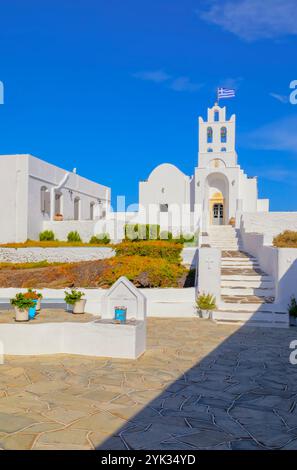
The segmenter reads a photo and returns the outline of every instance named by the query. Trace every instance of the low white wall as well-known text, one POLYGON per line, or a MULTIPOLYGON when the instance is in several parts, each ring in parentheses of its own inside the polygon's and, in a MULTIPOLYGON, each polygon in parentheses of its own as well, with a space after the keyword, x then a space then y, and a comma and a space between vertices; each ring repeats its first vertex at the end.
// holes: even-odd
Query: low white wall
POLYGON ((277 279, 276 302, 285 307, 287 307, 289 303, 291 296, 293 296, 297 299, 297 248, 278 248, 277 251, 278 256, 277 269, 277 279))
POLYGON ((272 276, 275 284, 275 289, 276 295, 275 300, 275 304, 281 308, 286 310, 292 295, 297 299, 297 248, 278 248, 264 245, 264 235, 255 233, 245 233, 244 230, 241 234, 244 250, 258 259, 261 269, 268 274, 272 276))
POLYGON ((46 248, 32 247, 34 248, 0 248, 0 262, 24 263, 31 262, 47 261, 50 262, 76 262, 94 260, 110 258, 114 256, 114 249, 107 247, 68 247, 46 248))
POLYGON ((78 232, 83 242, 89 242, 91 237, 95 234, 95 229, 96 221, 76 220, 71 220, 67 221, 43 221, 43 230, 52 230, 54 233, 56 239, 63 241, 67 241, 67 236, 69 232, 74 231, 78 232))
POLYGON ((263 271, 277 279, 277 253, 278 249, 274 247, 264 245, 264 235, 257 233, 247 233, 243 231, 241 234, 241 237, 244 251, 257 258, 261 267, 263 271))
MULTIPOLYGON (((174 288, 154 288, 152 289, 140 289, 147 299, 147 316, 152 317, 191 317, 195 316, 195 288, 186 288, 182 289, 174 288)), ((85 293, 85 297, 87 301, 86 306, 86 313, 101 315, 101 302, 102 296, 108 291, 100 289, 79 289, 85 293)), ((40 289, 44 297, 43 304, 45 308, 47 302, 57 302, 64 306, 63 302, 65 289, 40 289)), ((27 289, 9 288, 0 288, 0 311, 1 309, 1 302, 7 302, 10 298, 14 297, 17 292, 25 292, 27 289)))
POLYGON ((200 294, 204 293, 208 294, 209 293, 213 295, 216 299, 217 305, 219 305, 221 297, 221 250, 216 248, 200 248, 198 252, 197 269, 197 290, 200 294))
POLYGON ((257 233, 264 234, 264 244, 268 245, 272 244, 272 238, 285 230, 293 230, 297 231, 297 212, 256 212, 254 213, 243 213, 241 220, 241 231, 257 233))
POLYGON ((0 324, 0 341, 3 346, 3 353, 9 355, 35 355, 65 353, 101 357, 106 357, 135 359, 141 355, 145 350, 146 344, 146 322, 138 322, 134 325, 127 324, 123 325, 104 323, 94 321, 89 323, 55 323, 33 324, 32 322, 25 324, 0 324))

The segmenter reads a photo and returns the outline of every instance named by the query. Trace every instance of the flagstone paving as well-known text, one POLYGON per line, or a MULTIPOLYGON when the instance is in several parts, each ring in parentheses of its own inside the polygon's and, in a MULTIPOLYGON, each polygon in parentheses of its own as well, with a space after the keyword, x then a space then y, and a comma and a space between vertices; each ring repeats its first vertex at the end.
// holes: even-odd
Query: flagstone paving
POLYGON ((207 320, 191 319, 148 319, 148 351, 136 361, 63 355, 20 357, 5 357, 5 363, 0 366, 0 449, 149 449, 183 450, 203 449, 297 449, 297 366, 289 364, 290 342, 297 338, 297 329, 280 329, 241 327, 232 325, 218 325, 207 320))

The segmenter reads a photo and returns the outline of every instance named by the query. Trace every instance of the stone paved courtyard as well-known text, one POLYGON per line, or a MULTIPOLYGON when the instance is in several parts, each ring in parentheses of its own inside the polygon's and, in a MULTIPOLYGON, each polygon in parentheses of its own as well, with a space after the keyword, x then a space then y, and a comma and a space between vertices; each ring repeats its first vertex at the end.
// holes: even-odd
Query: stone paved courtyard
POLYGON ((148 351, 137 361, 60 355, 37 357, 5 357, 5 364, 0 366, 0 448, 7 449, 163 449, 170 450, 221 449, 297 449, 297 366, 289 365, 289 342, 297 338, 297 329, 290 330, 219 325, 198 319, 148 319, 148 351))

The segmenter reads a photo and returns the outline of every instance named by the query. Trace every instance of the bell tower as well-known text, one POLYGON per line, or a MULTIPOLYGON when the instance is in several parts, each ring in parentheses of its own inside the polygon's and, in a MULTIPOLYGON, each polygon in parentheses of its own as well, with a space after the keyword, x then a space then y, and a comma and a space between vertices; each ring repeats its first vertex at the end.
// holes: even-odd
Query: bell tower
POLYGON ((234 113, 229 120, 226 119, 226 107, 220 107, 217 102, 213 107, 208 109, 206 122, 202 117, 199 117, 199 142, 198 165, 199 168, 213 167, 218 167, 222 166, 227 167, 237 167, 237 155, 235 149, 235 128, 236 118, 234 113))

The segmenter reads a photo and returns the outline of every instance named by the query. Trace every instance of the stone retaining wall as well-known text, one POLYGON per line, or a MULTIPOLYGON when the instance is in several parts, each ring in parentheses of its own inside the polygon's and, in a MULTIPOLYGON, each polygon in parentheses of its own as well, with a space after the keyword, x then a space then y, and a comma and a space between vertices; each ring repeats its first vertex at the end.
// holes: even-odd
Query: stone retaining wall
POLYGON ((107 247, 59 247, 47 248, 34 247, 30 248, 0 248, 0 262, 22 263, 46 261, 51 262, 75 262, 86 261, 110 258, 114 256, 114 249, 107 247))

